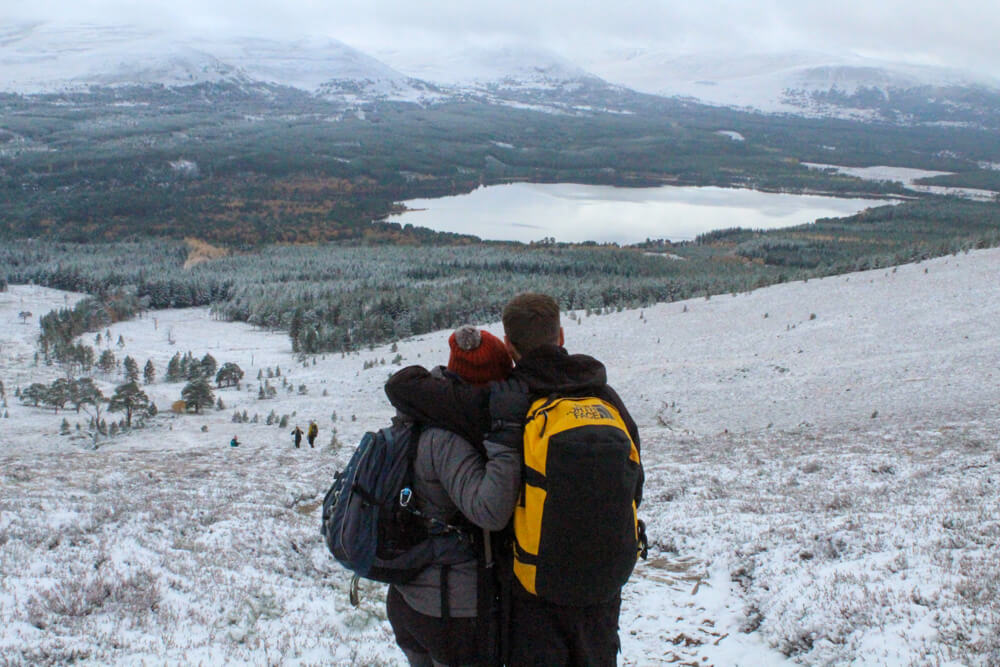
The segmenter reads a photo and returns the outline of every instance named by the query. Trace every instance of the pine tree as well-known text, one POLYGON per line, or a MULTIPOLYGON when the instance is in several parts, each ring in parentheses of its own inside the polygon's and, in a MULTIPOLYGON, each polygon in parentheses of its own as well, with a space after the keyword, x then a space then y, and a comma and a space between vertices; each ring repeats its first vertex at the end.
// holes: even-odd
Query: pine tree
POLYGON ((182 366, 184 373, 184 377, 189 381, 204 377, 200 361, 195 359, 189 350, 182 361, 182 366))
MULTIPOLYGON (((100 390, 94 383, 91 377, 78 379, 72 386, 70 399, 78 413, 82 407, 91 406, 94 412, 93 416, 99 421, 101 408, 106 401, 106 399, 100 390)), ((86 408, 84 412, 90 413, 86 408)))
POLYGON ((72 392, 70 381, 64 378, 59 378, 52 383, 49 387, 45 397, 45 403, 53 407, 56 413, 70 401, 72 392))
POLYGON ((139 369, 136 361, 130 356, 126 356, 123 362, 126 383, 137 383, 139 376, 139 369))
POLYGON ((108 410, 113 412, 124 411, 126 427, 131 428, 132 415, 137 411, 141 411, 148 410, 150 403, 148 396, 140 389, 136 382, 130 381, 117 387, 109 402, 108 410))
POLYGON ((211 354, 206 353, 200 362, 200 366, 202 375, 208 378, 213 377, 216 373, 218 366, 217 362, 211 354))
POLYGON ((117 365, 117 360, 114 354, 111 350, 107 349, 102 352, 97 363, 99 369, 106 374, 112 373, 117 365))
POLYGON ((28 387, 21 391, 21 400, 25 403, 29 403, 34 406, 37 407, 40 402, 45 402, 48 392, 48 387, 41 383, 33 383, 28 387))
POLYGON ((200 414, 202 408, 209 408, 214 405, 215 397, 211 387, 205 377, 198 377, 189 381, 182 391, 182 399, 185 401, 187 409, 194 409, 195 413, 200 414))
POLYGON ((230 362, 226 362, 221 367, 215 377, 216 384, 220 387, 238 385, 241 380, 244 376, 242 369, 234 363, 230 362))
POLYGON ((167 382, 176 382, 183 379, 183 372, 180 353, 178 352, 171 358, 167 365, 166 378, 167 382))
POLYGON ((150 358, 146 363, 144 367, 143 372, 144 383, 148 385, 155 382, 156 372, 155 367, 153 363, 150 358))

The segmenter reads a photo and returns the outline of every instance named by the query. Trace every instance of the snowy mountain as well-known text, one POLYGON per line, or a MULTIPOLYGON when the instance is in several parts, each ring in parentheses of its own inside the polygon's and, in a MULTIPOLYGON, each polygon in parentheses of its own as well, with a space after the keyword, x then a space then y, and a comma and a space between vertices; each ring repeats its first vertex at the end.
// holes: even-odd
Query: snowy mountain
POLYGON ((325 97, 415 100, 435 95, 432 87, 412 80, 375 59, 334 39, 306 39, 283 41, 258 38, 232 38, 208 40, 194 36, 180 36, 153 29, 124 26, 61 26, 53 24, 32 24, 6 28, 0 34, 0 91, 27 94, 86 91, 94 87, 157 86, 173 87, 225 83, 247 88, 276 85, 295 88, 325 97))
POLYGON ((493 45, 458 45, 412 48, 397 46, 378 51, 377 55, 386 62, 414 77, 448 87, 484 90, 502 88, 561 87, 600 82, 599 78, 552 51, 530 44, 507 44, 493 45))
POLYGON ((238 69, 188 44, 174 43, 153 30, 123 26, 77 26, 69 27, 46 24, 30 24, 3 28, 0 32, 0 91, 27 94, 84 90, 92 86, 154 85, 176 86, 227 81, 243 83, 247 80, 238 69))
POLYGON ((641 104, 634 92, 756 111, 883 120, 904 123, 960 123, 994 126, 1000 102, 1000 80, 951 69, 891 62, 847 54, 792 52, 754 54, 717 52, 688 54, 646 49, 595 52, 576 63, 535 43, 511 41, 428 45, 401 40, 368 54, 331 38, 206 37, 147 27, 37 23, 0 27, 0 92, 27 94, 77 92, 109 88, 226 85, 270 95, 277 86, 348 104, 387 100, 428 103, 470 99, 493 104, 524 105, 545 110, 636 110, 641 104))
POLYGON ((606 52, 587 61, 584 65, 603 78, 638 91, 660 96, 689 98, 713 105, 746 108, 768 112, 781 112, 825 116, 866 116, 893 96, 906 91, 924 91, 929 101, 938 101, 942 91, 977 90, 1000 92, 1000 80, 954 69, 892 62, 852 55, 833 55, 814 52, 783 52, 755 54, 717 52, 692 54, 681 54, 651 50, 606 52))

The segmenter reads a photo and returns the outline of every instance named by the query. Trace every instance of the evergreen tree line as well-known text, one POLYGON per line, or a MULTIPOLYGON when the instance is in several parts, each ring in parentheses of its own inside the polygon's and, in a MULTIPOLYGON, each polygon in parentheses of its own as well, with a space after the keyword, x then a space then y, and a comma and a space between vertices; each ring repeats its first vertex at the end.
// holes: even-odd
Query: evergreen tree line
MULTIPOLYGON (((505 302, 515 293, 531 290, 551 293, 564 309, 600 311, 715 294, 742 292, 773 283, 896 264, 1000 243, 1000 213, 995 204, 938 198, 870 209, 848 218, 826 219, 787 229, 758 231, 735 227, 702 235, 693 242, 675 244, 652 240, 633 248, 594 245, 568 246, 550 242, 530 245, 485 243, 462 246, 423 246, 419 247, 340 245, 269 246, 240 251, 184 269, 184 245, 152 242, 86 245, 15 241, 0 250, 0 274, 15 282, 30 281, 103 295, 43 318, 43 350, 66 349, 66 358, 87 360, 86 350, 72 347, 73 335, 149 306, 211 305, 215 317, 289 332, 294 350, 303 353, 350 350, 470 322, 496 321, 505 302)), ((179 376, 186 379, 193 358, 179 376)))
POLYGON ((158 412, 157 407, 133 379, 117 386, 111 397, 106 397, 90 377, 76 378, 58 378, 50 384, 34 383, 22 390, 18 388, 15 394, 25 405, 51 407, 56 413, 70 404, 78 414, 82 409, 90 418, 91 435, 114 435, 108 428, 105 420, 101 416, 102 408, 112 412, 124 412, 121 426, 116 428, 130 429, 135 426, 142 427, 146 418, 153 418, 158 412))
POLYGON ((93 348, 82 343, 77 343, 73 340, 85 332, 93 331, 132 317, 143 309, 140 301, 134 293, 124 292, 107 293, 102 297, 90 297, 83 299, 71 308, 63 308, 52 311, 40 318, 39 348, 46 360, 51 359, 77 367, 82 371, 88 370, 94 365, 95 353, 93 348))

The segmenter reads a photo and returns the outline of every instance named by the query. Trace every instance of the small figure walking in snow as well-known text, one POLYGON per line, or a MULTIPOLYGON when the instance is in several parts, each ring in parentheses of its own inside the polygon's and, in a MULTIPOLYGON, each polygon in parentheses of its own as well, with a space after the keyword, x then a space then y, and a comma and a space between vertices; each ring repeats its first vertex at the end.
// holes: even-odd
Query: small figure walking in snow
POLYGON ((230 447, 238 447, 240 444, 236 435, 235 434, 230 442, 230 447))
POLYGON ((293 436, 295 448, 300 448, 301 439, 302 441, 303 432, 297 424, 295 428, 291 433, 292 437, 293 436))
POLYGON ((311 421, 307 433, 307 438, 310 448, 314 448, 314 443, 316 438, 318 434, 318 427, 315 421, 311 421))

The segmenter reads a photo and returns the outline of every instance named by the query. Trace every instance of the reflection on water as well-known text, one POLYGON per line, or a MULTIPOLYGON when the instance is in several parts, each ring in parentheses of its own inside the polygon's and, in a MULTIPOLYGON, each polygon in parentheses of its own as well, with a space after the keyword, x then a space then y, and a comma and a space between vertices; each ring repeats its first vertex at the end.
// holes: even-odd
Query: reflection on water
POLYGON ((768 193, 751 190, 713 187, 687 187, 625 188, 572 184, 547 184, 515 183, 480 188, 468 194, 434 199, 409 200, 404 204, 412 210, 390 217, 389 221, 426 227, 434 230, 472 234, 487 240, 537 241, 549 236, 564 242, 598 241, 625 244, 660 238, 676 241, 689 240, 704 232, 731 227, 771 229, 811 222, 819 218, 848 216, 870 207, 891 203, 883 200, 845 199, 819 196, 768 193))

